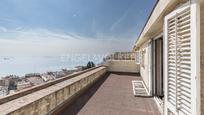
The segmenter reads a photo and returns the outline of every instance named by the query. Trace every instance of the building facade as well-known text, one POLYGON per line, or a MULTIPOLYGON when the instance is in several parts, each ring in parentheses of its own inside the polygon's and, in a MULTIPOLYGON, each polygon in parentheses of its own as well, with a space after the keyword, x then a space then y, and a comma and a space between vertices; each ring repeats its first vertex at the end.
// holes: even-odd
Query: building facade
POLYGON ((203 0, 159 0, 155 6, 144 28, 136 42, 133 51, 140 52, 140 72, 144 82, 150 95, 161 100, 163 103, 161 107, 164 114, 183 115, 204 115, 204 71, 202 66, 203 60, 203 56, 204 49, 202 43, 204 43, 203 27, 204 17, 204 4, 203 0))

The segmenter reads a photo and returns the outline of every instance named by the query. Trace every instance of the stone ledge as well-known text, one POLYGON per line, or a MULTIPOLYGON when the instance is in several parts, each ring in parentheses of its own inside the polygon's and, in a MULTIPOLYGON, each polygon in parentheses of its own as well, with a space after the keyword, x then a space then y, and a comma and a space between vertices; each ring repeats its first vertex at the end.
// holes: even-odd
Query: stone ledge
POLYGON ((18 92, 11 95, 10 95, 0 98, 0 105, 2 104, 18 98, 29 94, 37 91, 48 87, 52 85, 56 84, 65 80, 70 79, 84 73, 92 70, 97 68, 99 67, 94 67, 96 68, 91 68, 86 70, 71 74, 61 78, 57 79, 53 81, 52 81, 39 85, 29 88, 26 89, 18 92))
POLYGON ((106 67, 99 67, 94 69, 77 76, 63 81, 45 88, 16 99, 13 100, 8 102, 1 105, 0 106, 0 110, 1 114, 27 114, 31 115, 34 114, 39 114, 37 115, 45 114, 49 111, 50 111, 65 101, 76 94, 78 92, 93 82, 98 78, 102 76, 102 75, 106 73, 106 67))

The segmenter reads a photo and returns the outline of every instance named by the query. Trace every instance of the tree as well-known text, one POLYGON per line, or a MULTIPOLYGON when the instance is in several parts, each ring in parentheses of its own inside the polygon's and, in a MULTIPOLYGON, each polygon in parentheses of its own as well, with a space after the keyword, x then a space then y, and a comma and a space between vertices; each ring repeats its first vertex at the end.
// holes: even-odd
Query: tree
POLYGON ((87 64, 87 68, 90 68, 95 67, 95 64, 91 61, 90 60, 87 64))

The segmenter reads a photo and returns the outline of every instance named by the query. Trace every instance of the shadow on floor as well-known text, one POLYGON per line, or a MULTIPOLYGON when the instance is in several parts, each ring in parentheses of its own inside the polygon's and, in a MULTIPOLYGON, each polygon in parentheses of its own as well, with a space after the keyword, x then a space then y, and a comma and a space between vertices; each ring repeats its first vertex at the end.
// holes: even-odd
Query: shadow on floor
POLYGON ((140 77, 140 73, 133 73, 121 72, 111 72, 112 74, 121 75, 127 75, 136 77, 140 77))
POLYGON ((106 73, 104 76, 97 81, 89 88, 84 92, 86 93, 81 94, 78 99, 68 106, 63 108, 65 108, 65 109, 61 111, 58 115, 76 115, 84 106, 88 101, 95 93, 98 89, 104 82, 108 77, 110 74, 111 73, 106 73))

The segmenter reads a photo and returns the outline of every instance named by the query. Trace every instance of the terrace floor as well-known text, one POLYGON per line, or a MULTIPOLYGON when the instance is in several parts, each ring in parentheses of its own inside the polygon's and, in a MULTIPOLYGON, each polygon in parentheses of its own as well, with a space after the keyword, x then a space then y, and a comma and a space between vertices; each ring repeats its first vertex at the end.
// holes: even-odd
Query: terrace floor
POLYGON ((132 80, 142 79, 140 78, 142 77, 135 75, 127 75, 122 74, 112 73, 105 76, 98 81, 90 88, 83 94, 72 104, 64 108, 59 114, 62 115, 159 115, 161 114, 158 109, 156 104, 153 98, 145 97, 136 97, 133 95, 132 84, 132 80))

